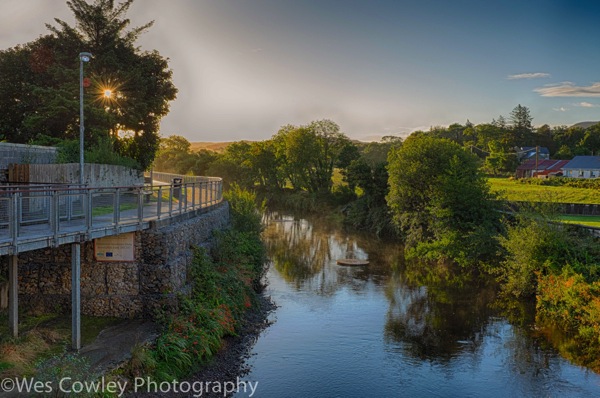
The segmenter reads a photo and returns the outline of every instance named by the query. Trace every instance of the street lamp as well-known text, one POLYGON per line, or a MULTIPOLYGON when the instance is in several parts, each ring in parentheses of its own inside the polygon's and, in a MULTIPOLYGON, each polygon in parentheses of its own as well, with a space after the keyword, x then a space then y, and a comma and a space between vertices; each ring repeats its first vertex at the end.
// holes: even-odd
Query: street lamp
POLYGON ((80 159, 79 163, 80 175, 80 184, 83 185, 84 183, 84 96, 83 73, 83 66, 84 62, 89 62, 92 56, 92 54, 88 52, 83 52, 79 54, 80 64, 80 159))

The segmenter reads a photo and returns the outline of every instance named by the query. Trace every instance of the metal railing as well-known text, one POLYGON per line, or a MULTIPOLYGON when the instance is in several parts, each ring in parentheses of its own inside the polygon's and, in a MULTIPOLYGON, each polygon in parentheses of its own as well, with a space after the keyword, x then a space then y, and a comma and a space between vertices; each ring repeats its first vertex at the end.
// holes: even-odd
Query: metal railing
POLYGON ((104 188, 95 188, 65 185, 39 186, 0 186, 0 255, 11 254, 106 236, 149 228, 149 222, 212 206, 222 201, 222 180, 218 178, 202 177, 195 181, 187 182, 177 179, 183 176, 176 176, 171 183, 147 184, 143 186, 135 186, 104 188))

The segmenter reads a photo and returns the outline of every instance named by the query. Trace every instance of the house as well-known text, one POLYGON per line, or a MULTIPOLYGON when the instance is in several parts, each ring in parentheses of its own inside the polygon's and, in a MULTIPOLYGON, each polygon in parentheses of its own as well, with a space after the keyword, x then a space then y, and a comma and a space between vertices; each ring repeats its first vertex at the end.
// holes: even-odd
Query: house
POLYGON ((522 163, 523 162, 531 159, 534 160, 536 159, 536 151, 537 153, 537 160, 548 160, 550 157, 550 153, 547 147, 541 147, 515 147, 517 154, 518 161, 522 163))
POLYGON ((531 177, 546 178, 550 176, 559 176, 563 174, 562 168, 570 162, 567 160, 541 160, 529 159, 517 167, 515 178, 527 178, 531 177))
POLYGON ((563 175, 567 177, 578 178, 596 178, 600 177, 600 156, 576 156, 563 167, 563 175))

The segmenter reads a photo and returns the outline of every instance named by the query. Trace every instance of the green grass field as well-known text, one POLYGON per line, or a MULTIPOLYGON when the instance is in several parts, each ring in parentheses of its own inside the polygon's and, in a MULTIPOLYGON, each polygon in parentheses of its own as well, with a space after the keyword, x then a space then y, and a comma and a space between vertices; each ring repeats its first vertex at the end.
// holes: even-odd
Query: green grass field
POLYGON ((566 223, 582 225, 593 227, 597 227, 600 228, 600 216, 591 216, 569 215, 560 215, 559 220, 566 223))
POLYGON ((510 180, 506 178, 489 178, 488 182, 491 188, 491 191, 499 194, 505 199, 511 201, 548 202, 559 203, 573 203, 600 204, 600 190, 595 189, 577 188, 561 186, 548 186, 534 185, 521 183, 516 180, 510 180))

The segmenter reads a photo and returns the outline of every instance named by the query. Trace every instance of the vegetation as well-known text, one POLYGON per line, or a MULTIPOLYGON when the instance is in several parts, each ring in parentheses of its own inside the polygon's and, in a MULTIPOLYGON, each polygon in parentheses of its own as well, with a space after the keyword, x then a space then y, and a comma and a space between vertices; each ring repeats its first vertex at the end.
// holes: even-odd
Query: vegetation
POLYGON ((92 148, 102 141, 108 142, 113 152, 135 160, 141 169, 147 168, 153 160, 159 143, 159 121, 169 110, 169 102, 175 98, 177 91, 172 82, 172 74, 165 59, 156 51, 142 52, 136 44, 137 38, 150 27, 153 22, 128 30, 130 22, 125 15, 134 0, 126 0, 117 5, 113 0, 71 0, 66 3, 73 13, 76 24, 72 26, 56 18, 57 26, 46 25, 51 32, 31 42, 0 51, 0 129, 8 142, 23 143, 56 144, 64 140, 76 139, 79 135, 79 61, 77 54, 90 51, 94 57, 85 66, 86 76, 92 80, 85 97, 86 148, 92 148), (110 90, 110 97, 104 97, 105 90, 110 90))
POLYGON ((478 169, 476 157, 463 150, 459 145, 446 139, 440 139, 424 136, 408 137, 400 149, 391 151, 389 158, 389 177, 390 191, 386 199, 392 211, 394 221, 401 231, 406 245, 410 248, 409 255, 438 259, 448 258, 456 261, 462 265, 474 265, 479 261, 493 256, 496 251, 495 240, 500 224, 500 214, 496 209, 484 177, 478 169))
POLYGON ((600 228, 600 216, 590 216, 568 215, 560 215, 556 218, 562 222, 572 224, 588 226, 598 228, 600 228))
MULTIPOLYGON (((314 122, 304 126, 284 126, 272 139, 265 141, 232 143, 207 166, 207 173, 224 177, 229 183, 261 193, 269 202, 281 204, 286 208, 335 213, 332 209, 340 210, 346 224, 382 236, 394 236, 405 245, 407 256, 415 258, 415 275, 427 275, 437 267, 447 267, 449 275, 458 275, 452 264, 459 264, 471 274, 490 272, 500 283, 503 297, 537 303, 539 323, 549 321, 577 336, 577 347, 562 347, 566 355, 581 364, 598 369, 598 280, 600 273, 600 250, 596 240, 578 228, 557 222, 565 217, 539 210, 544 207, 554 210, 558 202, 597 203, 598 182, 561 178, 546 180, 486 179, 483 173, 500 174, 513 171, 518 163, 518 152, 514 147, 539 145, 548 147, 553 155, 598 153, 595 138, 600 132, 600 128, 533 128, 528 108, 518 105, 508 120, 502 117, 482 125, 456 123, 447 127, 415 132, 403 142, 397 138, 387 138, 378 143, 363 144, 353 142, 337 135, 339 129, 330 121, 314 122), (523 207, 515 217, 502 218, 500 194, 508 199, 542 203, 534 212, 523 207)), ((189 157, 194 153, 185 145, 189 157)))
POLYGON ((525 179, 489 178, 488 181, 491 191, 509 201, 540 202, 567 203, 600 204, 600 189, 598 189, 599 180, 580 181, 576 181, 566 178, 555 178, 547 180, 533 179, 525 179))
MULTIPOLYGON (((16 339, 12 338, 8 328, 8 321, 6 316, 0 316, 0 378, 28 375, 33 375, 43 370, 51 368, 47 361, 55 362, 64 356, 67 348, 71 342, 71 318, 67 316, 60 316, 56 314, 46 314, 39 316, 27 316, 22 318, 19 326, 21 335, 16 339)), ((89 344, 94 340, 101 330, 115 323, 115 318, 104 318, 83 316, 82 323, 82 340, 84 344, 89 344)))
POLYGON ((507 234, 500 239, 504 254, 504 260, 491 271, 497 274, 505 296, 521 299, 535 299, 537 310, 537 319, 542 324, 549 322, 574 335, 576 344, 559 345, 563 354, 575 362, 599 371, 600 333, 600 248, 597 239, 579 229, 555 222, 552 214, 541 212, 534 214, 521 214, 507 229, 507 234))
POLYGON ((253 195, 236 187, 226 195, 230 202, 233 228, 218 234, 216 246, 211 255, 202 249, 196 249, 190 275, 193 287, 190 296, 180 297, 180 303, 177 313, 163 316, 164 331, 151 351, 139 348, 134 361, 128 368, 129 375, 133 377, 142 373, 160 380, 174 380, 185 376, 212 357, 221 347, 223 337, 235 334, 245 311, 256 303, 255 294, 262 288, 261 279, 265 271, 265 250, 260 238, 261 220, 254 204, 256 199, 253 195))

